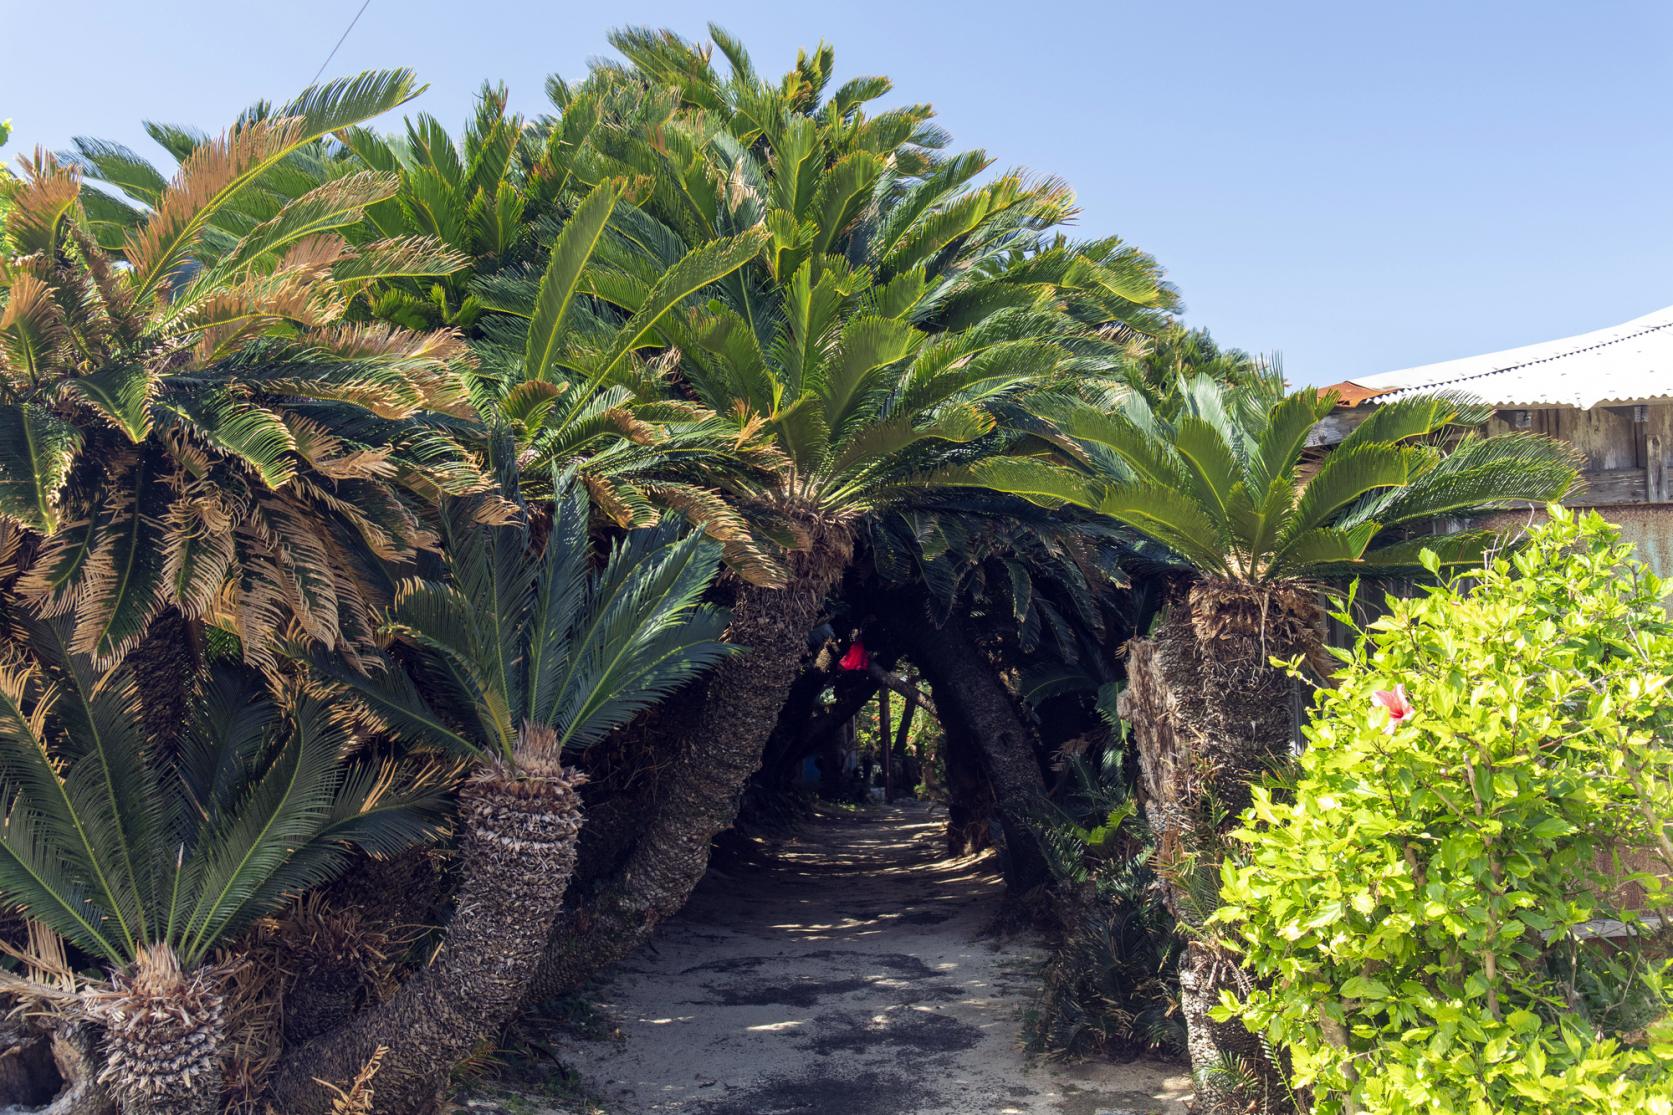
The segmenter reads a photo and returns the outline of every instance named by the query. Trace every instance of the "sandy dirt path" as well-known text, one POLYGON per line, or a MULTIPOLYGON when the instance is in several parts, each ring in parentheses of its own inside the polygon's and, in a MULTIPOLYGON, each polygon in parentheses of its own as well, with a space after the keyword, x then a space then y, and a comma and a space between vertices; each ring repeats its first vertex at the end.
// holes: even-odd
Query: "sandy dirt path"
POLYGON ((980 858, 944 859, 942 815, 926 806, 910 804, 819 817, 789 841, 760 846, 758 862, 709 875, 685 911, 662 927, 652 945, 622 967, 604 989, 602 1006, 620 1026, 624 1040, 567 1043, 561 1053, 611 1115, 1151 1115, 1182 1114, 1190 1082, 1181 1067, 1167 1062, 1028 1064, 1019 1045, 1019 1015, 1030 999, 1039 952, 1026 942, 993 940, 980 934, 997 909, 1003 887, 980 858))

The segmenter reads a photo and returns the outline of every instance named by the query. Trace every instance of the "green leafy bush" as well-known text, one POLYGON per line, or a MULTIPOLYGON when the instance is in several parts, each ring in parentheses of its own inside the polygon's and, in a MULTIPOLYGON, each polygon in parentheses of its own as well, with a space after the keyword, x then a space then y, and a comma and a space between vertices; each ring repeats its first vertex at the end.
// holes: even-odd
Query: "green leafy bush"
POLYGON ((1332 689, 1320 691, 1293 784, 1259 791, 1235 835, 1244 854, 1223 868, 1223 906, 1214 917, 1257 979, 1241 1003, 1226 995, 1217 1017, 1240 1017, 1290 1054, 1293 1083, 1312 1092, 1315 1113, 1673 1112, 1673 996, 1654 912, 1666 904, 1658 874, 1673 868, 1669 843, 1673 641, 1659 583, 1599 517, 1555 509, 1522 550, 1404 601, 1362 630, 1332 689), (1599 922, 1621 922, 1619 941, 1596 940, 1599 922), (1635 873, 1627 865, 1654 861, 1655 872, 1635 873))

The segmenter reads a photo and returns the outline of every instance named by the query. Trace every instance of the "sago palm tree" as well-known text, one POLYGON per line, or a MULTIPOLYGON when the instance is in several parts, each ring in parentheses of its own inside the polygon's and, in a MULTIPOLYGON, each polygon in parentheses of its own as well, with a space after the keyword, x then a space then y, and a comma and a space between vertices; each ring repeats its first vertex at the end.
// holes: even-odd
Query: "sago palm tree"
POLYGON ((391 765, 352 756, 353 742, 324 704, 293 692, 270 696, 244 671, 228 667, 216 674, 177 747, 164 744, 147 733, 133 677, 124 665, 105 672, 72 647, 70 624, 62 621, 30 621, 11 635, 0 671, 0 908, 20 911, 49 934, 35 933, 37 967, 50 983, 0 974, 4 989, 104 1029, 102 1081, 123 1112, 176 1114, 219 1110, 223 1027, 221 974, 213 962, 215 950, 300 890, 327 881, 348 864, 352 847, 386 855, 436 837, 447 787, 438 765, 391 765))
POLYGON ((1185 380, 1158 406, 1136 389, 1113 409, 1067 403, 1054 418, 1075 471, 1033 460, 980 462, 973 468, 992 483, 1090 508, 1167 547, 1189 572, 1151 636, 1129 643, 1122 713, 1134 730, 1147 813, 1157 837, 1170 911, 1195 930, 1181 968, 1182 1003, 1201 1095, 1211 1111, 1245 1109, 1230 1066, 1259 1063, 1258 1043, 1235 1024, 1218 1026, 1207 1017, 1222 988, 1233 989, 1235 968, 1200 930, 1217 888, 1220 821, 1247 805, 1250 785, 1287 754, 1296 730, 1292 682, 1271 660, 1315 655, 1324 637, 1320 588, 1329 580, 1363 574, 1415 572, 1424 547, 1448 564, 1475 561, 1496 537, 1489 531, 1459 529, 1452 520, 1484 509, 1559 499, 1577 476, 1571 451, 1533 435, 1478 436, 1487 410, 1444 395, 1405 397, 1379 407, 1322 459, 1307 446, 1310 432, 1336 405, 1336 396, 1307 389, 1285 394, 1281 378, 1268 374, 1238 388, 1205 374, 1185 380))
POLYGON ((396 192, 394 177, 367 171, 332 178, 288 200, 275 201, 268 185, 321 137, 403 102, 417 90, 408 71, 327 83, 265 117, 248 120, 191 148, 175 177, 102 226, 93 215, 117 203, 105 192, 83 188, 80 170, 41 153, 28 160, 5 224, 16 254, 0 266, 0 514, 37 535, 19 592, 44 614, 75 616, 74 648, 108 666, 134 647, 163 607, 237 631, 251 660, 271 665, 277 640, 293 620, 310 639, 352 654, 370 644, 375 610, 385 598, 378 561, 403 559, 434 542, 421 510, 438 491, 465 491, 482 480, 458 436, 473 420, 461 371, 468 354, 455 336, 348 322, 344 311, 355 290, 394 274, 455 271, 464 258, 424 238, 349 242, 339 233, 396 192), (114 251, 98 242, 113 226, 121 237, 114 251))
POLYGON ((498 416, 515 435, 522 467, 535 478, 554 466, 575 467, 597 506, 623 527, 647 525, 667 511, 677 511, 724 545, 729 566, 754 583, 780 584, 783 573, 758 544, 747 523, 714 488, 716 477, 758 477, 778 464, 762 429, 716 413, 692 400, 671 397, 664 379, 670 319, 688 311, 690 303, 756 258, 767 239, 763 229, 748 226, 735 235, 716 235, 662 260, 634 242, 645 220, 624 196, 624 184, 611 178, 574 200, 541 268, 484 277, 473 286, 480 303, 488 310, 476 348, 482 365, 472 382, 478 408, 498 416))
POLYGON ((387 627, 411 654, 411 666, 365 676, 321 656, 317 665, 367 715, 397 738, 468 761, 474 771, 462 790, 458 894, 437 956, 389 1000, 287 1055, 274 1080, 277 1108, 293 1115, 332 1111, 333 1092, 320 1081, 346 1086, 378 1055, 374 1111, 404 1115, 430 1104, 455 1064, 499 1031, 522 1000, 570 878, 581 817, 576 775, 562 765, 564 754, 584 750, 730 653, 720 641, 727 616, 701 602, 717 568, 718 546, 696 533, 682 537, 676 521, 626 535, 594 571, 585 491, 572 476, 555 478, 551 520, 523 505, 513 482, 500 493, 449 502, 444 511, 444 580, 402 582, 387 627))
POLYGON ((1106 245, 1077 250, 1050 231, 1073 210, 1065 188, 1011 174, 977 185, 988 160, 979 153, 939 159, 925 108, 867 116, 863 105, 888 89, 875 78, 823 98, 822 53, 777 84, 756 78, 733 43, 733 77, 714 77, 707 53, 670 37, 627 34, 617 40, 636 66, 598 72, 581 88, 554 87, 560 105, 614 106, 593 130, 598 156, 576 163, 580 176, 606 174, 650 183, 620 227, 638 250, 611 255, 611 289, 638 290, 696 245, 758 227, 767 235, 758 255, 714 284, 706 298, 666 317, 648 340, 667 356, 668 394, 744 428, 769 433, 780 459, 767 474, 710 473, 709 483, 759 536, 782 540, 783 581, 737 586, 730 639, 750 651, 722 667, 678 720, 668 792, 654 820, 641 826, 623 867, 557 927, 539 990, 557 991, 636 946, 660 918, 679 907, 704 870, 708 837, 728 825, 796 674, 826 595, 849 565, 855 528, 867 515, 914 500, 946 468, 998 451, 1008 438, 999 420, 1027 392, 1085 367, 1111 368, 1121 349, 1061 310, 1066 298, 1125 290, 1128 305, 1166 304, 1169 293, 1144 278, 1155 268, 1106 245), (663 66, 638 57, 643 43, 676 53, 697 84, 669 84, 663 66), (708 110, 714 83, 728 86, 722 101, 749 108, 708 110))

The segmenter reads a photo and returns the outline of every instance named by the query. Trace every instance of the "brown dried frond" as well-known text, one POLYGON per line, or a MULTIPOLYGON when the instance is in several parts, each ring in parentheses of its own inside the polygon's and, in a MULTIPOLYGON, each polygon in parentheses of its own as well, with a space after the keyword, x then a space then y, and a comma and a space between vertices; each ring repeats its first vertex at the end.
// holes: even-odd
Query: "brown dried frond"
POLYGON ((212 612, 236 558, 236 544, 233 533, 236 511, 225 502, 219 488, 202 482, 191 482, 171 504, 164 523, 165 538, 164 575, 171 599, 188 618, 201 619, 212 612))
POLYGON ((473 416, 463 373, 471 361, 461 337, 450 331, 419 333, 376 323, 330 325, 311 330, 297 342, 303 349, 329 355, 343 362, 332 374, 273 380, 271 390, 351 403, 386 418, 405 418, 424 409, 461 417, 473 416))
POLYGON ((21 571, 21 556, 23 537, 23 529, 10 520, 0 520, 0 591, 4 591, 16 578, 21 571))
POLYGON ((1187 600, 1192 629, 1208 662, 1229 671, 1266 668, 1273 657, 1287 658, 1313 651, 1323 640, 1325 614, 1316 586, 1298 582, 1255 582, 1206 578, 1191 585, 1187 600))
POLYGON ((277 118, 244 124, 196 147, 182 164, 177 175, 163 193, 146 222, 127 235, 124 254, 140 283, 147 288, 158 288, 166 274, 182 262, 208 222, 204 210, 225 193, 237 187, 298 140, 303 122, 294 118, 277 118))
POLYGON ((82 177, 74 167, 62 165, 43 148, 36 148, 31 156, 21 157, 18 162, 23 172, 23 184, 12 190, 5 226, 19 254, 27 256, 38 252, 50 255, 55 249, 60 225, 69 217, 79 198, 82 177))
POLYGON ((66 325, 63 313, 47 283, 32 274, 20 273, 13 279, 4 310, 0 312, 0 365, 19 376, 38 377, 52 362, 54 353, 65 335, 66 325))
POLYGON ((328 276, 332 266, 350 254, 350 249, 346 239, 337 233, 320 233, 302 238, 288 247, 280 258, 276 271, 304 276, 317 281, 328 276))
POLYGON ((127 285, 124 272, 118 270, 109 254, 81 226, 71 225, 70 232, 77 254, 85 266, 92 293, 99 299, 104 314, 110 321, 118 338, 126 345, 138 343, 145 325, 133 311, 131 291, 127 285))
POLYGON ((181 325, 199 335, 192 349, 193 362, 199 366, 206 366, 231 355, 247 340, 285 321, 308 325, 330 319, 318 298, 317 283, 308 276, 294 273, 249 276, 237 284, 218 289, 195 302, 181 318, 181 325))
POLYGON ((280 416, 294 438, 296 453, 318 473, 335 480, 362 479, 389 479, 398 474, 387 449, 345 448, 341 440, 320 424, 286 411, 280 416))
POLYGON ((357 485, 340 495, 329 486, 316 484, 304 475, 292 484, 292 497, 339 517, 354 530, 376 555, 390 561, 409 560, 415 550, 437 548, 440 540, 422 524, 412 510, 387 488, 378 484, 357 485))
POLYGON ((660 429, 642 420, 627 406, 617 406, 607 410, 599 416, 609 427, 629 441, 642 445, 652 444, 661 433, 660 429))
POLYGON ((59 572, 82 559, 81 553, 89 539, 86 518, 63 522, 55 534, 46 539, 32 561, 17 580, 14 590, 22 600, 44 617, 55 618, 68 614, 78 607, 86 589, 85 578, 61 578, 59 572))
POLYGON ((327 535, 310 517, 285 498, 267 498, 257 504, 254 516, 265 523, 267 535, 291 610, 303 629, 311 638, 328 647, 337 646, 341 632, 338 610, 338 587, 327 535))
POLYGON ((489 527, 495 527, 511 525, 521 521, 524 513, 522 508, 512 501, 498 495, 486 494, 481 499, 477 500, 472 508, 471 519, 476 524, 489 527))
MULTIPOLYGON (((124 658, 142 638, 151 621, 166 603, 160 592, 154 592, 144 601, 140 616, 130 624, 128 633, 114 643, 109 642, 110 625, 120 601, 119 594, 125 587, 122 582, 128 571, 124 562, 119 566, 119 557, 125 558, 124 532, 109 531, 95 543, 79 574, 80 588, 75 601, 77 620, 70 644, 71 651, 92 657, 99 668, 105 669, 124 658)), ((112 486, 109 497, 98 513, 108 522, 120 522, 143 514, 130 480, 112 486)))
POLYGON ((0 936, 0 954, 18 962, 23 970, 20 976, 0 970, 0 990, 17 998, 21 1007, 62 1014, 77 1004, 83 982, 68 959, 65 943, 60 935, 36 919, 24 917, 23 944, 17 946, 0 936))
POLYGON ((668 483, 651 483, 644 487, 652 499, 679 512, 722 545, 724 559, 728 567, 749 583, 770 588, 782 588, 787 580, 787 569, 756 538, 748 522, 719 492, 691 485, 668 483))
POLYGON ((263 946, 264 922, 233 947, 217 951, 217 961, 227 973, 224 982, 223 1026, 225 1035, 221 1063, 224 1115, 253 1115, 265 1107, 262 1099, 270 1074, 283 1052, 281 1032, 284 973, 279 950, 263 946))
POLYGON ((580 477, 595 506, 617 525, 625 529, 650 525, 654 520, 654 514, 645 503, 642 493, 632 486, 608 477, 589 472, 581 472, 580 477), (632 492, 638 499, 629 498, 624 492, 632 492))
POLYGON ((340 281, 347 282, 376 277, 383 278, 402 276, 434 276, 458 271, 469 265, 471 259, 434 237, 418 235, 379 240, 356 246, 350 257, 336 267, 335 274, 340 281))
POLYGON ((317 1082, 334 1093, 330 1110, 331 1115, 372 1115, 374 1094, 370 1084, 381 1067, 381 1063, 389 1048, 380 1044, 374 1050, 367 1062, 356 1075, 346 1091, 329 1082, 315 1078, 317 1082))
POLYGON ((1212 578, 1194 583, 1190 592, 1191 627, 1202 644, 1255 640, 1271 649, 1271 655, 1289 656, 1304 650, 1322 636, 1323 606, 1318 601, 1318 588, 1293 581, 1234 581, 1212 578))
POLYGON ((246 660, 268 674, 275 674, 278 668, 277 647, 288 630, 290 610, 284 588, 284 578, 271 556, 263 552, 247 553, 237 577, 229 581, 216 612, 220 624, 229 628, 240 638, 246 660))
POLYGON ((559 738, 555 729, 549 725, 525 721, 520 728, 514 750, 514 755, 521 769, 532 772, 558 767, 561 748, 559 738))

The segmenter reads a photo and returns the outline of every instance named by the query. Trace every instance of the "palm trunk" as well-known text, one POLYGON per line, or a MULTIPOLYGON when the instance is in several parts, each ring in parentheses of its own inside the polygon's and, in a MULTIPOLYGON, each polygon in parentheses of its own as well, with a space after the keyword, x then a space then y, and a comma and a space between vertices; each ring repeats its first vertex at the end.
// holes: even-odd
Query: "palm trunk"
POLYGON ((712 838, 734 823, 744 785, 761 764, 764 747, 808 652, 808 632, 814 627, 826 596, 846 567, 847 545, 827 540, 794 560, 790 585, 782 590, 742 585, 734 602, 728 641, 749 649, 719 666, 682 708, 659 717, 662 753, 671 756, 658 781, 659 792, 630 853, 594 891, 575 902, 553 924, 531 995, 536 1000, 582 986, 592 975, 632 953, 649 938, 658 924, 683 906, 707 869, 712 838))
POLYGON ((339 1089, 345 1092, 383 1050, 382 1057, 369 1081, 371 1115, 410 1115, 430 1105, 456 1065, 484 1043, 495 1038, 522 1001, 538 961, 547 926, 556 915, 573 870, 581 813, 575 778, 552 763, 526 763, 515 773, 496 766, 483 770, 461 791, 462 838, 459 893, 437 958, 384 1003, 360 1014, 343 1027, 315 1038, 285 1057, 273 1077, 274 1108, 289 1115, 326 1115, 339 1089))
POLYGON ((1196 1084, 1198 1110, 1206 1115, 1288 1110, 1287 1094, 1267 1048, 1239 1022, 1216 1023, 1207 1016, 1225 990, 1241 998, 1248 990, 1237 964, 1204 929, 1205 918, 1216 908, 1223 830, 1250 801, 1250 785, 1287 755, 1294 729, 1290 700, 1291 680, 1267 664, 1268 656, 1288 649, 1260 640, 1252 644, 1217 633, 1211 639, 1202 639, 1182 599, 1152 637, 1128 643, 1127 685, 1120 702, 1120 715, 1131 725, 1139 762, 1141 799, 1157 845, 1155 861, 1167 906, 1189 938, 1180 966, 1181 1007, 1196 1084))
POLYGON ((51 1030, 40 1024, 42 1020, 22 1017, 21 1012, 11 1013, 15 1006, 9 998, 0 998, 0 1035, 0 1112, 14 1107, 31 1110, 45 1107, 62 1089, 63 1078, 54 1059, 51 1030))
POLYGON ((973 854, 984 850, 992 845, 990 827, 994 811, 994 794, 983 769, 979 752, 962 725, 954 718, 944 720, 943 757, 945 767, 948 816, 947 846, 950 853, 956 856, 973 854))
POLYGON ((105 1028, 104 1063, 97 1077, 124 1115, 209 1115, 218 1110, 222 1083, 221 1062, 224 1040, 223 998, 213 973, 204 968, 183 972, 173 950, 163 945, 143 947, 131 971, 114 976, 111 989, 89 996, 89 1014, 105 1028))
POLYGON ((52 1036, 52 1053, 58 1074, 64 1083, 58 1094, 49 1105, 42 1109, 41 1115, 117 1115, 117 1107, 109 1092, 98 1080, 98 1043, 97 1027, 90 1022, 78 1021, 60 1027, 52 1036))
POLYGON ((1034 733, 994 667, 980 649, 968 618, 955 612, 939 630, 923 620, 921 607, 900 597, 886 611, 895 619, 891 627, 934 690, 936 708, 950 738, 961 731, 975 748, 993 790, 1006 847, 1003 865, 1009 898, 1017 901, 1049 882, 1049 870, 1033 827, 1033 810, 1047 793, 1034 733))

